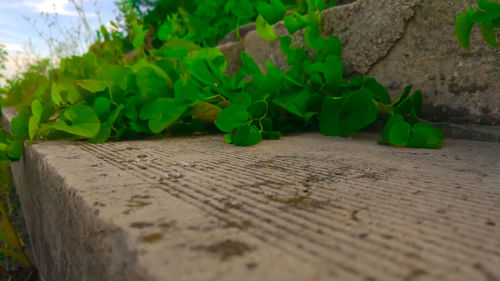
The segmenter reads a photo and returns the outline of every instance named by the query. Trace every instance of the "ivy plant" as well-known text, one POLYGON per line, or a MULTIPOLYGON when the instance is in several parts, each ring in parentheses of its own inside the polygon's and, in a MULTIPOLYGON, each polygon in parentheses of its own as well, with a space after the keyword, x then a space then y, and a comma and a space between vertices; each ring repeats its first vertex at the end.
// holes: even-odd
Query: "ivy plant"
MULTIPOLYGON (((345 80, 341 59, 342 43, 336 36, 321 36, 321 11, 332 5, 330 1, 310 0, 288 13, 284 12, 291 6, 284 2, 273 0, 265 1, 231 0, 223 8, 237 22, 232 22, 236 27, 238 20, 255 20, 257 31, 266 40, 278 40, 289 66, 285 72, 268 61, 264 72, 246 52, 241 53, 242 66, 235 75, 226 75, 227 60, 219 50, 201 42, 186 19, 185 11, 179 7, 166 16, 166 20, 155 27, 147 23, 140 17, 128 17, 128 37, 116 31, 110 33, 100 32, 100 41, 95 43, 86 54, 61 60, 59 68, 50 70, 45 74, 32 74, 11 82, 8 96, 1 103, 18 106, 18 116, 11 121, 11 133, 1 132, 0 137, 0 157, 8 161, 21 158, 24 141, 60 138, 85 139, 93 143, 102 143, 109 139, 123 140, 158 134, 182 134, 223 132, 225 142, 241 146, 255 145, 265 139, 276 139, 295 131, 316 129, 325 135, 347 137, 371 125, 378 119, 387 121, 379 143, 403 147, 439 148, 443 140, 442 134, 430 124, 423 123, 419 118, 423 94, 408 87, 399 99, 393 101, 385 88, 373 78, 363 76, 345 80), (274 32, 273 24, 283 19, 289 35, 280 37, 274 32), (305 46, 292 45, 292 37, 298 30, 304 30, 305 46)), ((208 5, 203 8, 197 7, 195 13, 208 12, 208 5)))
POLYGON ((499 45, 496 34, 496 30, 500 29, 500 4, 494 0, 477 0, 478 9, 470 6, 468 10, 458 15, 455 24, 456 34, 459 42, 464 49, 469 50, 470 48, 470 42, 471 32, 474 25, 478 23, 483 38, 485 42, 495 48, 499 47, 499 45))

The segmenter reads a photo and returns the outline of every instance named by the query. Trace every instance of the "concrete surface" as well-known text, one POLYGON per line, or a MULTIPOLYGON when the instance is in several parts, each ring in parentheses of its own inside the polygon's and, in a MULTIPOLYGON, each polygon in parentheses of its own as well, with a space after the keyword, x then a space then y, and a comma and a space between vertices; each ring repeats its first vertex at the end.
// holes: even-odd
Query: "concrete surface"
MULTIPOLYGON (((476 0, 428 0, 357 0, 352 3, 328 9, 323 12, 323 32, 328 35, 336 35, 343 41, 344 49, 342 57, 346 74, 355 75, 362 73, 374 77, 387 87, 392 97, 396 98, 402 93, 405 86, 412 84, 414 88, 422 90, 424 100, 423 117, 436 122, 475 123, 485 125, 500 125, 500 49, 487 46, 482 39, 478 27, 473 29, 471 42, 471 51, 466 51, 461 48, 455 36, 454 19, 458 14, 477 2, 476 0)), ((286 61, 279 47, 279 42, 271 42, 260 38, 256 31, 249 31, 241 42, 227 43, 218 47, 228 55, 229 73, 234 73, 241 62, 235 51, 243 49, 263 68, 266 61, 272 61, 277 66, 283 69, 287 68, 286 61)), ((276 34, 281 35, 289 34, 281 21, 274 26, 276 34)), ((297 32, 294 36, 294 44, 303 45, 303 33, 297 32)))
POLYGON ((243 148, 224 144, 222 136, 204 136, 110 143, 95 145, 82 142, 55 141, 29 145, 22 160, 12 166, 32 244, 36 264, 45 280, 147 280, 341 280, 452 280, 497 281, 500 276, 500 143, 448 140, 442 150, 402 149, 377 145, 375 135, 359 135, 351 139, 332 138, 314 134, 302 134, 243 148))

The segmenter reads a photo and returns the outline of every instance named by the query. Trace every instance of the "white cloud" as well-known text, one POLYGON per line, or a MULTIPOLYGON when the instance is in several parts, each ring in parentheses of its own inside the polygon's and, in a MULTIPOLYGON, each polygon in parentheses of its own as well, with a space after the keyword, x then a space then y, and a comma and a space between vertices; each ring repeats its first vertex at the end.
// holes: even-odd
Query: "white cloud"
POLYGON ((11 43, 5 43, 2 45, 5 45, 5 49, 8 53, 23 52, 25 47, 19 44, 11 43))
POLYGON ((50 13, 48 14, 56 13, 62 15, 76 16, 78 14, 74 11, 68 10, 68 6, 71 6, 68 0, 43 0, 34 2, 30 1, 27 1, 23 2, 24 5, 36 9, 36 11, 42 13, 50 13))

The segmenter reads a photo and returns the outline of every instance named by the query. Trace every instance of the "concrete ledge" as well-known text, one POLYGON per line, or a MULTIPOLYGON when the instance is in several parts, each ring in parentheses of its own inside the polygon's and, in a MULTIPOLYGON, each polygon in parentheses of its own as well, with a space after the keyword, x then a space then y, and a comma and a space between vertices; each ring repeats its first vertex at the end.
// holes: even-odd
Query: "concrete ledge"
POLYGON ((496 143, 448 140, 443 150, 401 149, 377 145, 373 135, 359 135, 351 139, 330 138, 315 134, 303 134, 276 141, 266 141, 254 147, 243 148, 226 145, 220 135, 100 144, 62 141, 46 142, 27 147, 22 161, 12 166, 32 243, 35 261, 45 280, 379 280, 498 280, 500 259, 500 167, 498 161, 500 145, 496 143))

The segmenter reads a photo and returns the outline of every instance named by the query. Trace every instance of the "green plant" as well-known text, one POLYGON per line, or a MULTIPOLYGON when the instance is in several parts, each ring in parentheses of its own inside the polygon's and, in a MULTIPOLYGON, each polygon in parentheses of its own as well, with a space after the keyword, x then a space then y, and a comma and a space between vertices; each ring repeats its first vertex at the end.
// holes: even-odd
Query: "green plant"
MULTIPOLYGON (((11 121, 11 134, 3 134, 0 149, 3 159, 15 160, 21 157, 24 140, 61 138, 86 139, 94 143, 100 143, 112 138, 120 140, 161 133, 174 134, 204 133, 222 131, 226 133, 225 142, 245 146, 257 144, 263 139, 276 139, 292 131, 317 129, 325 135, 346 137, 370 125, 379 117, 388 120, 380 142, 398 146, 438 148, 443 140, 441 133, 431 125, 420 122, 418 116, 422 103, 421 92, 412 93, 408 87, 401 98, 392 103, 387 90, 374 79, 363 76, 345 81, 340 56, 343 46, 336 36, 322 37, 320 28, 321 12, 326 6, 323 0, 307 1, 305 14, 296 11, 285 16, 284 5, 278 1, 259 2, 254 6, 231 0, 242 5, 231 6, 233 16, 255 13, 257 31, 266 39, 280 40, 281 48, 287 57, 289 70, 285 72, 267 62, 267 73, 262 72, 253 59, 243 52, 241 69, 233 76, 226 76, 227 60, 217 48, 201 47, 190 32, 179 32, 191 28, 182 9, 177 9, 157 30, 150 28, 131 11, 127 18, 128 36, 124 37, 118 32, 110 34, 103 31, 99 42, 94 43, 86 54, 63 59, 58 69, 50 70, 47 76, 33 78, 34 90, 19 100, 18 109, 19 115, 11 121), (292 45, 290 36, 278 37, 270 25, 284 17, 290 35, 304 28, 307 47, 316 53, 312 56, 304 48, 292 45)), ((10 89, 28 80, 22 78, 19 83, 11 80, 10 89)), ((7 100, 16 100, 12 91, 7 100)))
MULTIPOLYGON (((19 235, 15 230, 12 224, 12 221, 10 217, 12 210, 12 205, 10 199, 12 185, 7 162, 3 161, 0 161, 0 236, 0 263, 3 264, 15 262, 21 263, 25 265, 31 265, 29 259, 25 253, 19 235)), ((5 69, 4 64, 7 58, 7 53, 4 49, 4 46, 0 44, 0 70, 5 69)), ((3 134, 0 134, 0 150, 4 143, 3 134)), ((0 78, 4 77, 0 73, 0 78)))
MULTIPOLYGON (((7 56, 8 54, 6 50, 5 49, 5 45, 1 44, 0 45, 0 71, 4 70, 6 69, 5 64, 5 63, 7 60, 7 56)), ((4 77, 0 72, 0 78, 2 78, 4 77)))
POLYGON ((462 13, 457 16, 455 24, 456 34, 459 42, 463 48, 469 50, 470 48, 470 38, 472 29, 475 24, 479 24, 482 36, 486 43, 494 47, 499 47, 495 30, 500 29, 500 3, 493 0, 478 0, 478 8, 470 6, 469 10, 462 13))

